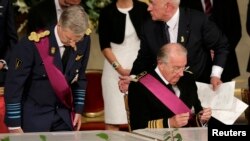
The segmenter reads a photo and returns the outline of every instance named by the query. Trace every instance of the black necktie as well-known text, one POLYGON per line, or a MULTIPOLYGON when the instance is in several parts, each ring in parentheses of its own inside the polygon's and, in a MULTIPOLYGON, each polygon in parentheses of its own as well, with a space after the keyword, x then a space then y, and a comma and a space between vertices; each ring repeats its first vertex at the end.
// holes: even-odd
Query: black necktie
POLYGON ((168 31, 169 27, 166 23, 165 25, 165 31, 166 35, 167 43, 170 43, 170 38, 169 29, 168 31))
POLYGON ((68 59, 69 61, 70 51, 70 46, 64 46, 65 49, 63 54, 62 57, 62 58, 63 69, 64 73, 67 65, 68 59))
POLYGON ((175 94, 175 92, 171 84, 169 84, 168 83, 167 88, 175 94))

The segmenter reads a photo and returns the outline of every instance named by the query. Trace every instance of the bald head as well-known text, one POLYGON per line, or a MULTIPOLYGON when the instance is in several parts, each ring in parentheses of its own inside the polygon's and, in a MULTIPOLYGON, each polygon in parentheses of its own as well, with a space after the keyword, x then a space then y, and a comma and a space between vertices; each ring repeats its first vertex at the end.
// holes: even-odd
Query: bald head
POLYGON ((187 51, 181 44, 175 43, 171 43, 163 46, 160 50, 157 56, 158 62, 157 61, 157 66, 159 70, 162 75, 170 84, 175 85, 184 74, 186 63, 187 65, 187 51))
POLYGON ((169 62, 169 59, 178 57, 179 56, 183 56, 181 57, 185 56, 185 57, 187 56, 187 52, 186 48, 181 45, 182 44, 176 43, 168 43, 170 44, 165 44, 160 50, 157 55, 157 60, 162 62, 167 63, 169 62))

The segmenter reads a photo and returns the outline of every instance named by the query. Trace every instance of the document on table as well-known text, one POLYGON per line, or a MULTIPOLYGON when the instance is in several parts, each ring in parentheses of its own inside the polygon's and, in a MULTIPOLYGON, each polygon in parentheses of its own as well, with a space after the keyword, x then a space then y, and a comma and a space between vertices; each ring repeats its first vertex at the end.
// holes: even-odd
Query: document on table
POLYGON ((243 102, 240 100, 234 97, 235 84, 235 81, 224 83, 215 91, 212 90, 212 85, 199 82, 195 82, 198 88, 198 96, 200 100, 203 107, 210 107, 212 110, 212 116, 222 122, 229 125, 234 123, 237 118, 243 113, 248 106, 248 105, 243 102))

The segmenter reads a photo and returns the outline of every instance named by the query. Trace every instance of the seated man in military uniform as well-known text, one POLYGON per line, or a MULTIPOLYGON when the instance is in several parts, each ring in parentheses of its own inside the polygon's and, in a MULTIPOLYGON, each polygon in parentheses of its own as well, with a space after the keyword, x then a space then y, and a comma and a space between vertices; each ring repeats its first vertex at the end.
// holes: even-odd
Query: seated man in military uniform
POLYGON ((181 45, 177 43, 172 43, 163 46, 157 56, 157 66, 154 71, 149 73, 145 72, 137 76, 135 80, 130 83, 129 87, 128 96, 128 100, 130 115, 130 125, 132 130, 144 128, 168 128, 166 127, 177 128, 187 126, 202 126, 206 125, 211 116, 211 107, 203 108, 198 97, 196 84, 192 74, 192 72, 187 71, 186 65, 187 63, 187 50, 181 45))

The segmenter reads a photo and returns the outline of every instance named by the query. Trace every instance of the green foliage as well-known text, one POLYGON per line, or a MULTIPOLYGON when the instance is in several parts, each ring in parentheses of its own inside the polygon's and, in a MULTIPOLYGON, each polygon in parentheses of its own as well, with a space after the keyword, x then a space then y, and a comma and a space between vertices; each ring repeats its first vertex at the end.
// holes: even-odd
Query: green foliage
POLYGON ((46 137, 47 136, 43 135, 38 136, 40 137, 41 141, 46 141, 46 137))
POLYGON ((105 141, 109 141, 109 136, 105 133, 100 133, 96 134, 97 136, 105 140, 105 141))
POLYGON ((178 128, 174 128, 174 129, 167 131, 164 135, 164 141, 182 141, 182 137, 180 133, 178 132, 178 128))
POLYGON ((84 7, 89 16, 90 21, 91 23, 92 29, 96 29, 98 24, 99 15, 102 8, 103 8, 107 5, 113 1, 111 0, 86 0, 82 2, 84 2, 84 6, 86 7, 84 7))
POLYGON ((178 133, 173 137, 177 139, 177 141, 182 141, 182 137, 180 133, 178 133))
POLYGON ((3 141, 10 141, 10 138, 8 136, 6 137, 0 140, 3 141))

